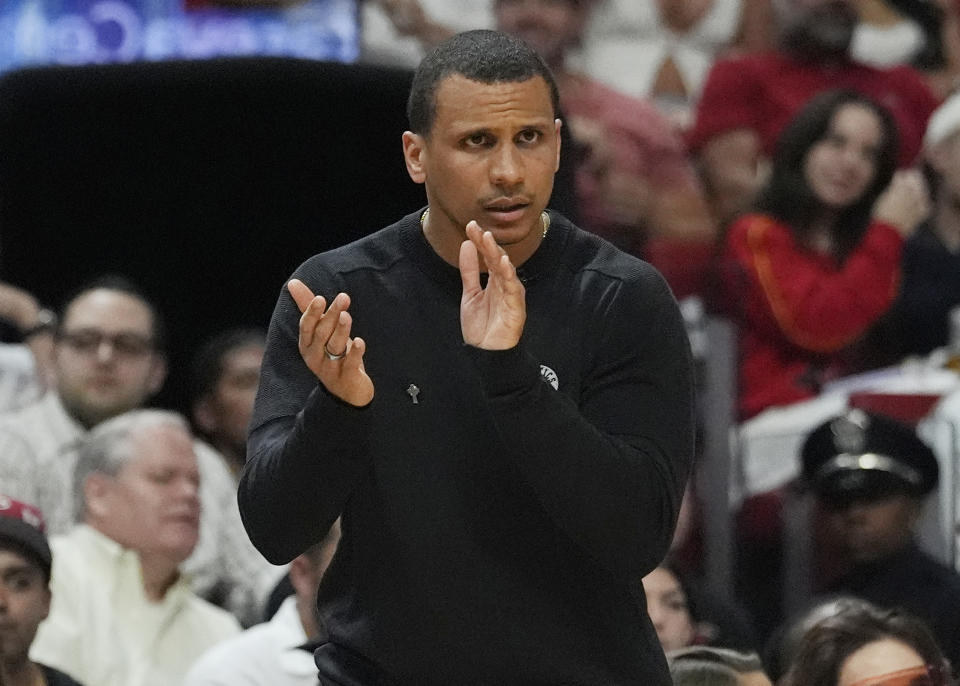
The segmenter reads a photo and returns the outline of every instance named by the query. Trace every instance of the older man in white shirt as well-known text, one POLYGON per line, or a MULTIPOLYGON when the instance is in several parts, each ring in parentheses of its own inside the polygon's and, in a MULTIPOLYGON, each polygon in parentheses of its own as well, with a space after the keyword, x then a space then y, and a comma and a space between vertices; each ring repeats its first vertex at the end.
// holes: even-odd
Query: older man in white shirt
POLYGON ((236 618, 193 594, 179 568, 189 556, 199 539, 199 472, 190 429, 179 414, 158 410, 138 410, 115 417, 94 427, 78 452, 75 481, 83 521, 65 535, 51 538, 54 560, 51 578, 53 600, 48 618, 41 624, 31 650, 31 658, 71 674, 83 683, 100 686, 170 686, 180 683, 193 662, 211 646, 240 632, 236 618))

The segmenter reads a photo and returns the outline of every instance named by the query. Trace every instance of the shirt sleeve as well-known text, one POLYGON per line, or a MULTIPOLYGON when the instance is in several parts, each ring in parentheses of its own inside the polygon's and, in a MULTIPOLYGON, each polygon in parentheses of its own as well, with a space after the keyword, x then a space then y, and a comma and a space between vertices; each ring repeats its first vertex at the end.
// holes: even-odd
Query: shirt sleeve
POLYGON ((775 328, 793 343, 809 351, 827 353, 838 351, 860 337, 892 304, 899 284, 900 264, 903 242, 899 234, 889 225, 877 222, 871 224, 860 243, 837 269, 826 268, 824 258, 800 247, 789 229, 765 216, 749 214, 731 227, 728 244, 728 260, 738 266, 745 279, 747 308, 755 314, 749 325, 759 328, 775 328))
POLYGON ((685 329, 675 301, 659 275, 650 271, 641 289, 636 283, 622 283, 616 295, 597 312, 595 362, 587 377, 578 403, 540 380, 539 367, 522 344, 506 352, 472 349, 499 435, 556 524, 612 573, 635 581, 656 566, 669 548, 693 454, 694 399, 691 361, 685 329))
MULTIPOLYGON (((298 346, 299 311, 291 296, 283 289, 269 326, 260 382, 248 444, 248 458, 239 483, 238 500, 242 520, 254 546, 273 564, 287 563, 325 536, 369 464, 369 456, 364 439, 368 423, 366 410, 344 403, 326 391, 300 357, 298 346)), ((329 301, 340 289, 333 277, 302 267, 293 276, 302 280, 314 293, 325 295, 329 301)))

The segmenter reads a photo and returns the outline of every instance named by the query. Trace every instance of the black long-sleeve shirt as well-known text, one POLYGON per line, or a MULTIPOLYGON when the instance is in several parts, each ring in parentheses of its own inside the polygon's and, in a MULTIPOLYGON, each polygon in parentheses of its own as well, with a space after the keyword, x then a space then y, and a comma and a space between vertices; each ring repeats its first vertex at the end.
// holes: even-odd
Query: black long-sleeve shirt
POLYGON ((518 271, 526 286, 527 320, 520 344, 508 351, 485 351, 464 345, 459 324, 460 273, 432 251, 414 213, 369 238, 307 260, 293 275, 329 300, 341 290, 350 294, 353 334, 366 340, 365 368, 375 384, 375 398, 366 408, 354 408, 329 395, 303 363, 297 348, 299 311, 283 291, 271 322, 239 499, 252 542, 274 563, 287 561, 321 538, 334 519, 342 514, 342 541, 320 587, 318 603, 332 643, 317 650, 320 671, 371 671, 359 683, 424 684, 670 684, 662 652, 646 614, 640 578, 660 561, 668 548, 693 454, 692 376, 685 330, 675 302, 662 278, 651 268, 555 215, 542 246, 518 271))

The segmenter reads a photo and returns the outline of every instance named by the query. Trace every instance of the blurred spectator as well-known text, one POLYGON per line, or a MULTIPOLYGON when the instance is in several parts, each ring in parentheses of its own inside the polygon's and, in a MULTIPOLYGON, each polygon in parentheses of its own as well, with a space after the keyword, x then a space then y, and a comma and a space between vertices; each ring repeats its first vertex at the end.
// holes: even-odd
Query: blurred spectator
POLYGON ((729 683, 733 686, 772 686, 771 681, 765 673, 759 656, 755 653, 744 653, 728 649, 703 646, 698 646, 670 652, 667 656, 675 686, 704 686, 729 683), (714 674, 715 668, 721 668, 724 675, 714 674), (733 677, 731 682, 729 675, 733 677))
POLYGON ((491 0, 360 0, 362 57, 364 61, 415 69, 426 52, 445 39, 460 31, 492 27, 491 0))
POLYGON ((789 124, 779 140, 772 175, 758 200, 758 212, 739 217, 729 229, 720 270, 725 299, 740 330, 739 409, 744 420, 767 408, 816 396, 823 382, 855 370, 864 364, 854 345, 891 305, 897 284, 903 242, 926 215, 929 204, 920 174, 906 171, 895 177, 896 128, 888 112, 869 99, 852 91, 831 91, 814 98, 789 124))
POLYGON ((848 596, 838 596, 820 600, 800 615, 785 622, 769 637, 764 647, 763 662, 766 673, 774 683, 779 683, 794 659, 797 651, 808 631, 823 619, 834 615, 851 604, 869 605, 867 602, 848 596))
POLYGON ((100 686, 167 686, 180 683, 190 666, 206 649, 240 631, 235 617, 193 595, 179 569, 198 542, 200 517, 199 472, 191 435, 185 420, 175 413, 158 410, 136 410, 102 422, 91 431, 80 447, 75 474, 75 490, 82 519, 68 534, 52 538, 54 557, 51 583, 53 596, 49 617, 42 623, 30 654, 36 659, 55 666, 89 684, 100 686))
POLYGON ((0 683, 4 686, 80 686, 77 682, 62 672, 31 660, 28 654, 39 624, 49 613, 51 593, 49 588, 52 556, 44 530, 43 514, 32 506, 0 495, 0 683))
POLYGON ((693 645, 709 645, 753 651, 755 642, 752 630, 743 612, 709 593, 690 577, 681 573, 670 561, 665 561, 642 579, 648 612, 664 651, 668 652, 693 645))
POLYGON ((960 73, 960 9, 955 0, 856 0, 860 19, 853 34, 851 54, 855 61, 879 67, 909 64, 925 74, 933 92, 939 97, 945 97, 953 88, 960 73))
POLYGON ((769 49, 774 43, 775 23, 770 0, 650 0, 644 3, 633 0, 598 0, 584 37, 582 51, 583 68, 589 75, 630 96, 649 99, 670 119, 678 130, 686 130, 692 122, 692 110, 701 92, 705 78, 716 57, 731 52, 753 53, 769 49))
POLYGON ((566 56, 579 42, 592 5, 590 0, 493 0, 497 28, 530 44, 545 60, 557 78, 562 112, 580 152, 576 173, 576 190, 581 226, 609 240, 623 250, 650 260, 661 269, 678 294, 686 295, 697 287, 684 285, 701 277, 705 265, 694 260, 707 258, 716 233, 699 180, 686 156, 682 141, 671 130, 668 122, 651 103, 625 96, 580 73, 567 70, 566 56), (691 262, 678 264, 676 269, 666 268, 650 255, 649 241, 668 242, 686 250, 691 262))
POLYGON ((921 621, 899 610, 883 610, 861 603, 853 603, 839 608, 836 613, 816 623, 802 639, 790 670, 782 682, 783 686, 947 686, 954 683, 949 672, 949 667, 935 641, 921 621))
POLYGON ((696 122, 688 140, 692 152, 698 156, 717 219, 724 224, 750 207, 766 176, 767 165, 780 132, 808 100, 821 91, 831 88, 849 88, 867 95, 892 111, 899 134, 899 164, 908 167, 918 155, 927 119, 938 103, 918 72, 907 66, 880 69, 852 62, 848 52, 858 18, 852 0, 784 0, 776 5, 781 9, 783 28, 779 51, 718 61, 710 72, 697 111, 696 122))
POLYGON ((259 329, 229 329, 203 343, 193 359, 191 372, 193 389, 192 412, 193 423, 198 431, 225 459, 234 476, 238 477, 246 459, 246 439, 257 389, 265 342, 265 332, 259 329))
POLYGON ((960 93, 948 99, 931 117, 924 141, 925 171, 933 199, 933 214, 906 243, 903 256, 903 276, 898 301, 890 318, 891 330, 885 332, 889 336, 879 345, 892 345, 894 360, 909 354, 925 355, 949 342, 948 312, 960 304, 960 93))
POLYGON ((53 312, 40 306, 36 299, 28 292, 11 284, 0 282, 0 412, 10 411, 26 405, 37 399, 53 382, 52 357, 53 333, 55 326, 55 316, 53 312))
MULTIPOLYGON (((75 446, 92 427, 109 418, 146 404, 162 385, 166 374, 163 321, 156 309, 131 282, 119 277, 102 277, 82 287, 66 301, 56 329, 53 360, 57 378, 57 392, 47 393, 40 401, 0 418, 0 482, 11 497, 37 504, 46 516, 51 535, 67 532, 75 520, 72 474, 76 458, 75 446)), ((260 616, 262 602, 279 574, 251 544, 241 523, 236 498, 236 483, 221 457, 207 445, 197 442, 196 451, 202 475, 201 498, 204 504, 200 543, 185 566, 195 592, 236 612, 244 621, 253 621, 260 616)))
POLYGON ((336 520, 325 538, 292 561, 289 576, 295 594, 285 599, 277 612, 270 621, 247 630, 237 637, 226 640, 205 653, 189 672, 182 686, 316 686, 318 676, 312 653, 302 648, 308 640, 315 641, 323 637, 322 623, 318 615, 316 598, 318 585, 336 550, 340 535, 340 520, 336 520))
POLYGON ((802 477, 815 495, 824 520, 820 544, 829 552, 829 561, 839 567, 835 579, 827 583, 826 592, 860 597, 883 608, 902 608, 926 622, 944 652, 955 665, 960 663, 960 575, 923 552, 914 540, 925 497, 937 487, 939 470, 935 454, 919 439, 912 428, 876 414, 855 410, 822 424, 807 437, 802 450, 802 477))

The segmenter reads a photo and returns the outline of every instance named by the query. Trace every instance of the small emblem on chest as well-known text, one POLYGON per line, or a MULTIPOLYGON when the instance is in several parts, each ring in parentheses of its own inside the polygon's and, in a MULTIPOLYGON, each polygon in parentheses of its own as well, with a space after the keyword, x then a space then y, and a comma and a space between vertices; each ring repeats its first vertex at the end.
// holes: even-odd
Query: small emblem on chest
POLYGON ((552 386, 555 390, 559 390, 559 379, 557 374, 549 367, 545 365, 540 365, 540 375, 542 380, 552 386))
POLYGON ((406 389, 407 394, 410 396, 413 404, 419 404, 418 397, 420 393, 420 389, 416 385, 411 383, 406 389))

